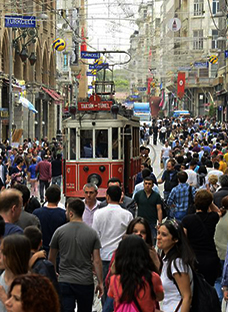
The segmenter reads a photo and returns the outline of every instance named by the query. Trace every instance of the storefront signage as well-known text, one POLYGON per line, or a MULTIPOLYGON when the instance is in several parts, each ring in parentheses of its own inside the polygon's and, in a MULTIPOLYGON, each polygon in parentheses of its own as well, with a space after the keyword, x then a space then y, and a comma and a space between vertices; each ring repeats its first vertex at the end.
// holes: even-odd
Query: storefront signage
POLYGON ((11 28, 35 28, 36 26, 36 17, 34 16, 14 16, 16 15, 10 16, 6 15, 5 18, 5 27, 11 28))

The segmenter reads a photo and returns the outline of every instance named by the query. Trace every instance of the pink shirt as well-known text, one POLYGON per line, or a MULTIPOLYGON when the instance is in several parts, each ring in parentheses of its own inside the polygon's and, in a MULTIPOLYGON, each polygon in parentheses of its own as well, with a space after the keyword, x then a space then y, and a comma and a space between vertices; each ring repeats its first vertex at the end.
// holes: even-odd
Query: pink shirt
POLYGON ((51 164, 48 160, 44 160, 40 162, 39 162, 36 168, 36 172, 39 172, 39 180, 46 181, 51 180, 52 171, 51 170, 51 164))

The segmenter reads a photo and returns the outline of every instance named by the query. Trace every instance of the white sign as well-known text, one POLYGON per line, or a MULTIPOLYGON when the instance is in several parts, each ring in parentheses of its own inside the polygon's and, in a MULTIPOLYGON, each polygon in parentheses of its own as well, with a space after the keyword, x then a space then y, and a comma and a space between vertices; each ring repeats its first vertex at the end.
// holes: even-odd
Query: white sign
POLYGON ((176 18, 172 18, 168 23, 168 27, 171 31, 175 32, 179 31, 181 27, 181 23, 180 19, 176 18))

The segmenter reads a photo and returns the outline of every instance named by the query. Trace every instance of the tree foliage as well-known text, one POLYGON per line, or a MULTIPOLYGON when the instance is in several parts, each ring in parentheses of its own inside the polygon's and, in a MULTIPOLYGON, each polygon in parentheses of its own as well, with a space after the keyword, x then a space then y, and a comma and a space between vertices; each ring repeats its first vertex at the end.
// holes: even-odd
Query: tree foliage
MULTIPOLYGON (((112 72, 110 70, 106 70, 105 73, 105 81, 109 81, 113 80, 115 84, 115 88, 116 92, 129 92, 130 83, 129 80, 129 73, 125 70, 121 69, 115 69, 112 76, 112 72)), ((102 70, 98 72, 97 76, 97 80, 101 81, 102 80, 104 79, 104 71, 102 70)))

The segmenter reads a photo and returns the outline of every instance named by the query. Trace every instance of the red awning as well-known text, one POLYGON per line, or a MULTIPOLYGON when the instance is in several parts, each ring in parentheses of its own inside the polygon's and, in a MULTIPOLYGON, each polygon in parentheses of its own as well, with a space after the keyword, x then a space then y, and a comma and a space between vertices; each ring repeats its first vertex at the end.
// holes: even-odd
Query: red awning
POLYGON ((57 93, 56 91, 42 87, 43 91, 45 91, 55 102, 55 104, 62 104, 64 102, 62 96, 57 93))

